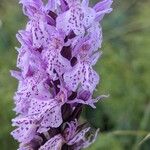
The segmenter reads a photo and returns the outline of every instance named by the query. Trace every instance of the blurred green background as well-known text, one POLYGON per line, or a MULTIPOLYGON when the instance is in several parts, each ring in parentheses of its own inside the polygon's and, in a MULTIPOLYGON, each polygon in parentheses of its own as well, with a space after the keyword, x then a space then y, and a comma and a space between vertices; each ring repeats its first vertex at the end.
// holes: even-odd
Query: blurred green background
MULTIPOLYGON (((101 132, 96 142, 88 150, 150 150, 150 134, 150 110, 150 61, 150 0, 114 0, 113 6, 114 11, 103 20, 103 32, 104 40, 102 49, 103 51, 103 56, 96 66, 96 69, 101 76, 101 82, 95 95, 108 93, 111 95, 108 99, 97 104, 97 109, 88 108, 84 111, 83 116, 86 119, 96 128, 100 128, 101 132)), ((11 120, 15 115, 12 110, 13 106, 13 95, 17 87, 17 81, 10 76, 9 69, 15 69, 17 53, 14 47, 19 45, 15 37, 15 35, 18 29, 24 28, 26 21, 26 17, 23 16, 21 8, 18 4, 17 0, 0 0, 0 150, 17 150, 17 144, 10 135, 11 127, 11 120)))

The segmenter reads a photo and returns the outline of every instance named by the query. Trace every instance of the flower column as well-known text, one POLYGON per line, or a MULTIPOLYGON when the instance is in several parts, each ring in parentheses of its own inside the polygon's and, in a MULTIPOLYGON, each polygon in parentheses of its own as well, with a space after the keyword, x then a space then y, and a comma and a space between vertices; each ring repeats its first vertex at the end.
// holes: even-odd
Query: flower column
POLYGON ((101 54, 98 50, 101 46, 102 38, 102 31, 99 23, 103 18, 106 13, 110 13, 112 10, 110 7, 112 3, 112 0, 104 0, 98 3, 92 8, 88 7, 90 1, 86 0, 81 1, 79 0, 49 0, 46 5, 40 0, 20 0, 20 2, 23 6, 23 12, 28 18, 28 22, 25 29, 20 31, 16 36, 21 44, 21 47, 17 49, 18 53, 17 66, 20 71, 11 71, 12 76, 18 79, 19 83, 17 91, 14 96, 15 106, 14 111, 18 114, 16 118, 12 120, 12 125, 18 127, 11 133, 13 137, 20 142, 19 150, 64 150, 68 149, 73 150, 79 150, 87 147, 94 142, 98 132, 93 130, 85 124, 79 125, 78 121, 83 107, 87 105, 95 108, 95 103, 102 98, 107 97, 103 95, 95 99, 92 98, 93 93, 99 81, 99 76, 92 68, 96 63, 101 54))

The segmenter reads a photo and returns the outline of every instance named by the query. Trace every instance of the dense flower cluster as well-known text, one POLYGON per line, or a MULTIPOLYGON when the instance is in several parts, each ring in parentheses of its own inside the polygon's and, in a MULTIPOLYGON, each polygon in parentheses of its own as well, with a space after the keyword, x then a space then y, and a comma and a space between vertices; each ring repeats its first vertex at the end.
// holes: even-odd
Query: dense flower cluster
POLYGON ((98 3, 92 8, 89 7, 89 0, 63 0, 48 0, 47 5, 41 0, 20 0, 20 2, 23 6, 23 12, 29 19, 25 30, 21 30, 17 35, 17 37, 22 46, 17 49, 18 53, 17 67, 19 68, 19 71, 11 71, 12 75, 19 80, 18 89, 14 96, 15 104, 15 110, 18 116, 12 120, 12 125, 18 127, 11 133, 13 137, 20 142, 19 150, 70 150, 79 150, 87 147, 94 142, 98 132, 93 130, 86 124, 78 125, 78 120, 83 107, 83 106, 88 105, 95 108, 95 103, 106 95, 99 96, 97 99, 92 99, 93 92, 99 82, 99 76, 92 68, 96 63, 101 54, 98 50, 101 46, 102 36, 101 26, 99 24, 105 14, 111 12, 111 8, 112 0, 104 0, 98 3))

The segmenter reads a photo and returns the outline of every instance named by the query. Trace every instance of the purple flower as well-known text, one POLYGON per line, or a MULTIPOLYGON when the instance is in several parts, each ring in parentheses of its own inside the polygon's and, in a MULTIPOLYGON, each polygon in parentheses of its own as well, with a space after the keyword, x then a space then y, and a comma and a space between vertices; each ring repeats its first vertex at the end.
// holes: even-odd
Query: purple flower
POLYGON ((62 150, 66 149, 79 150, 87 147, 93 143, 97 137, 98 131, 94 130, 85 124, 79 125, 78 121, 84 106, 88 105, 96 109, 95 103, 108 96, 103 95, 96 98, 92 98, 94 90, 99 82, 99 76, 93 68, 101 55, 98 49, 101 48, 102 38, 102 29, 99 23, 106 14, 111 12, 112 8, 110 8, 112 1, 110 0, 104 0, 96 4, 93 8, 89 7, 89 0, 62 0, 48 0, 46 5, 40 0, 20 0, 20 2, 23 6, 23 11, 29 20, 24 30, 20 30, 17 35, 17 38, 21 45, 21 47, 17 49, 18 53, 17 66, 19 70, 17 71, 11 71, 12 76, 16 78, 19 82, 17 91, 14 96, 15 106, 14 111, 18 114, 16 118, 12 120, 12 125, 17 128, 10 134, 20 143, 19 150, 33 150, 37 149, 42 150, 62 150))
POLYGON ((81 150, 79 149, 85 148, 92 144, 95 140, 97 136, 98 130, 92 133, 90 130, 91 130, 90 127, 85 127, 84 128, 85 124, 79 125, 77 124, 77 120, 73 121, 69 122, 71 123, 67 123, 66 127, 64 128, 64 132, 62 134, 58 134, 48 140, 44 145, 39 148, 41 150, 51 150, 49 149, 56 150, 68 148, 76 150, 81 150), (89 133, 91 133, 88 137, 87 134, 89 133))

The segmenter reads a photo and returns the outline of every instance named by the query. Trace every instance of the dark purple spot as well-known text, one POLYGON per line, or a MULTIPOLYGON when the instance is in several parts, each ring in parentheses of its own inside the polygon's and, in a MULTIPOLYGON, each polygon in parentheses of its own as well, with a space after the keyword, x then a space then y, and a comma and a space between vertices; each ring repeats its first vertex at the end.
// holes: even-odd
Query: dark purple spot
POLYGON ((58 85, 60 85, 60 80, 57 80, 53 81, 55 92, 56 90, 56 94, 59 93, 60 89, 59 87, 58 89, 58 85))
POLYGON ((40 47, 35 50, 41 53, 43 49, 42 45, 41 47, 40 47))
POLYGON ((71 60, 71 65, 72 67, 76 65, 77 63, 77 58, 75 57, 74 56, 71 60))
POLYGON ((62 110, 61 110, 63 115, 64 116, 62 116, 64 121, 67 121, 70 116, 72 113, 72 106, 71 108, 70 104, 65 104, 62 106, 62 110))
POLYGON ((69 121, 76 119, 79 119, 80 116, 83 108, 83 105, 82 104, 78 104, 72 114, 69 118, 69 121))
POLYGON ((61 51, 61 55, 65 58, 69 60, 71 59, 72 55, 71 51, 71 47, 69 46, 64 46, 61 51))
POLYGON ((48 15, 55 20, 56 20, 57 16, 57 14, 52 11, 49 11, 48 15))
POLYGON ((74 100, 77 96, 77 92, 72 92, 72 93, 68 98, 68 100, 74 100))
POLYGON ((72 147, 66 144, 65 143, 62 147, 62 150, 72 150, 72 147))
POLYGON ((67 42, 69 40, 67 39, 71 39, 75 37, 77 35, 71 30, 69 34, 65 37, 64 41, 67 42))

